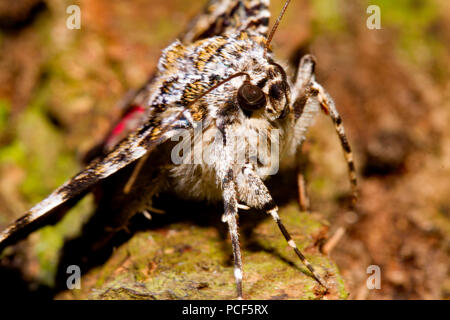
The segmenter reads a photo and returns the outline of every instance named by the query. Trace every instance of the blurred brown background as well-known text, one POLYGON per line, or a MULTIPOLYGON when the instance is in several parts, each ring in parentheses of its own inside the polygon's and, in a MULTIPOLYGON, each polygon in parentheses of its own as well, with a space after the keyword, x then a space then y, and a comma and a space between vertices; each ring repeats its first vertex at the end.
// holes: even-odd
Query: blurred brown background
MULTIPOLYGON (((341 239, 331 254, 345 280, 350 299, 449 299, 450 173, 450 6, 447 0, 355 1, 335 0, 297 0, 292 3, 274 39, 274 50, 280 58, 292 63, 292 73, 301 53, 311 52, 318 58, 317 77, 333 96, 342 115, 355 156, 359 175, 361 196, 356 212, 350 212, 343 196, 348 192, 346 170, 338 141, 328 119, 321 117, 311 131, 304 147, 309 159, 306 176, 313 210, 322 213, 330 222, 329 236, 344 231, 341 239), (382 290, 368 290, 366 267, 377 264, 382 270, 382 290), (366 26, 368 4, 377 4, 381 9, 381 30, 369 30, 366 26)), ((129 90, 141 86, 154 69, 161 50, 181 32, 191 17, 201 9, 205 1, 167 0, 84 0, 76 1, 48 0, 0 0, 0 226, 4 226, 40 200, 79 169, 78 159, 106 133, 119 100, 129 90), (66 29, 66 7, 72 4, 80 5, 82 18, 80 31, 66 29)), ((89 203, 83 202, 72 216, 54 231, 43 230, 35 253, 15 258, 14 262, 27 277, 36 278, 42 283, 51 284, 55 271, 55 247, 61 247, 62 235, 74 233, 89 203)), ((277 15, 284 2, 278 0, 271 4, 272 16, 277 15)))

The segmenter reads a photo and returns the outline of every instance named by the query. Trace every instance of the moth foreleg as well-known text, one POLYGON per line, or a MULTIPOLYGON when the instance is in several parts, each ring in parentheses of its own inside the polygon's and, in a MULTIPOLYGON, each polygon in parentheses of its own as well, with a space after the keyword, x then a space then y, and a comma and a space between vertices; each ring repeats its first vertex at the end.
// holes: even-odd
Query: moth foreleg
POLYGON ((246 186, 240 186, 239 190, 245 189, 247 201, 250 200, 255 208, 261 209, 272 216, 289 245, 312 274, 313 276, 322 286, 327 287, 326 283, 296 246, 295 242, 292 238, 282 222, 278 214, 278 208, 264 183, 261 179, 255 172, 251 165, 246 165, 242 170, 242 172, 246 186))
POLYGON ((304 55, 300 61, 293 93, 293 105, 296 121, 296 128, 298 128, 301 142, 308 127, 310 125, 318 110, 315 106, 318 103, 322 109, 332 120, 341 143, 347 164, 352 191, 353 205, 357 197, 357 177, 351 149, 342 123, 342 119, 339 114, 331 97, 321 85, 316 81, 314 72, 316 63, 315 58, 311 55, 304 55))
POLYGON ((314 56, 308 54, 303 56, 300 61, 299 66, 297 70, 297 74, 293 90, 293 107, 295 115, 296 120, 300 118, 303 114, 304 108, 307 101, 310 97, 312 93, 310 89, 310 85, 312 80, 314 80, 314 73, 316 60, 315 60, 314 56))
POLYGON ((222 180, 224 208, 224 213, 222 219, 222 221, 228 224, 232 245, 234 262, 234 273, 236 284, 238 299, 242 299, 242 281, 243 275, 242 264, 242 260, 239 242, 239 238, 237 224, 237 218, 238 205, 233 171, 230 167, 222 180))

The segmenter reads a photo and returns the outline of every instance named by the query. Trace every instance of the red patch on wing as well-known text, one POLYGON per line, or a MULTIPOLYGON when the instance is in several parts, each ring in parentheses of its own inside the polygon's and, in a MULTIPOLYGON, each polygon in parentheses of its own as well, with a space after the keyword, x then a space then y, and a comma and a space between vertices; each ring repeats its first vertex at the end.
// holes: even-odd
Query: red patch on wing
POLYGON ((135 105, 130 107, 123 117, 119 122, 113 129, 107 139, 107 145, 112 145, 119 140, 121 140, 121 135, 128 129, 133 129, 133 125, 135 126, 138 118, 145 112, 145 108, 140 105, 135 105))

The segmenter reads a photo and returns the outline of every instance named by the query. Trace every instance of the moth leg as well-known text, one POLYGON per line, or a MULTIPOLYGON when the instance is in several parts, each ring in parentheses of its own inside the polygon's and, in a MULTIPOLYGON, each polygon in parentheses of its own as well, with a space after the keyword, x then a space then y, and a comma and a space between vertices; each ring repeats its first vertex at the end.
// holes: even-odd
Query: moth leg
POLYGON ((247 165, 241 170, 247 183, 246 189, 252 191, 252 195, 248 195, 256 202, 254 207, 261 209, 272 216, 272 217, 277 224, 281 232, 285 238, 288 244, 294 251, 301 261, 308 269, 312 274, 316 281, 326 288, 328 288, 326 283, 297 247, 295 242, 292 238, 282 222, 278 214, 278 208, 275 203, 267 188, 259 176, 256 174, 251 165, 247 165))
POLYGON ((317 99, 322 109, 325 113, 329 115, 334 124, 337 133, 340 140, 341 144, 347 164, 348 168, 348 172, 352 190, 352 204, 355 204, 358 196, 357 187, 357 178, 355 166, 354 164, 352 151, 345 132, 341 117, 335 106, 335 104, 332 98, 320 84, 313 80, 311 86, 312 90, 317 90, 317 99))
POLYGON ((303 141, 308 127, 314 118, 319 108, 311 105, 306 106, 308 100, 311 96, 310 84, 314 74, 315 62, 315 58, 311 55, 306 55, 301 58, 299 66, 297 70, 297 75, 293 89, 293 107, 296 121, 295 134, 297 137, 297 141, 294 147, 297 160, 297 176, 298 198, 299 206, 302 211, 308 211, 309 207, 309 199, 307 195, 307 190, 304 172, 307 164, 306 155, 303 151, 303 141))
POLYGON ((238 204, 236 195, 236 191, 234 179, 233 170, 229 169, 227 174, 222 180, 223 193, 224 207, 224 213, 222 219, 223 222, 227 222, 231 239, 233 252, 234 264, 234 274, 236 283, 237 295, 238 299, 243 299, 242 290, 242 277, 243 279, 242 261, 237 224, 237 220, 238 204))
POLYGON ((339 114, 331 97, 321 85, 316 82, 314 73, 316 61, 312 55, 304 55, 300 62, 294 87, 293 105, 296 121, 301 122, 299 127, 303 130, 311 123, 315 113, 314 109, 306 105, 313 100, 317 101, 325 114, 329 115, 332 120, 341 143, 341 144, 347 164, 349 177, 352 190, 352 204, 355 204, 357 197, 357 177, 351 149, 342 123, 342 119, 339 114))
POLYGON ((301 58, 299 66, 297 70, 297 74, 293 90, 293 106, 295 114, 296 120, 302 116, 306 102, 310 98, 311 94, 310 87, 311 81, 314 80, 314 73, 316 61, 313 55, 305 55, 301 58))

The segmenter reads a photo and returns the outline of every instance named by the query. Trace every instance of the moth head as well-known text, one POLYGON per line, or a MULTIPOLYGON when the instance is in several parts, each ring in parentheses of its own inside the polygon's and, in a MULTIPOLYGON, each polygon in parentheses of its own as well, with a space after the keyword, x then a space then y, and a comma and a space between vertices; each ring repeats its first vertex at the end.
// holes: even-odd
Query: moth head
POLYGON ((250 76, 242 82, 236 93, 236 99, 239 106, 243 113, 248 117, 263 117, 274 120, 285 117, 289 113, 290 91, 286 74, 283 68, 271 60, 262 73, 259 69, 257 73, 250 73, 250 76))

